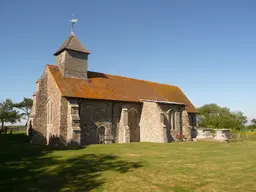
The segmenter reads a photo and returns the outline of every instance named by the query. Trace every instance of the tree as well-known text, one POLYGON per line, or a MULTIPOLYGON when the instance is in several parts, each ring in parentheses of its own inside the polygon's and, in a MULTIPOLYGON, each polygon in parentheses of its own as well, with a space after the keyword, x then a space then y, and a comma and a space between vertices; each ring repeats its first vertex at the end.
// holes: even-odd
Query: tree
POLYGON ((248 131, 249 130, 252 131, 256 130, 256 119, 252 119, 251 122, 251 124, 246 127, 248 131))
POLYGON ((29 115, 30 114, 33 103, 33 100, 29 98, 24 98, 22 102, 14 104, 15 107, 23 111, 24 112, 20 115, 22 115, 24 119, 28 119, 29 115))
POLYGON ((214 128, 229 128, 237 130, 239 130, 243 129, 245 124, 247 121, 247 117, 242 114, 244 113, 240 112, 231 112, 229 108, 225 107, 221 107, 216 104, 207 104, 197 109, 199 110, 198 120, 199 126, 214 128))
POLYGON ((4 123, 17 123, 15 122, 20 121, 21 115, 22 114, 18 114, 20 113, 14 109, 14 105, 12 101, 10 99, 6 99, 6 100, 0 103, 0 116, 1 126, 1 130, 4 130, 4 123))
POLYGON ((239 111, 237 112, 232 113, 232 121, 233 125, 230 126, 234 128, 232 129, 238 130, 236 131, 240 131, 245 128, 245 124, 247 123, 247 117, 243 115, 243 113, 239 111))
POLYGON ((252 119, 251 122, 251 124, 256 126, 256 119, 252 119))

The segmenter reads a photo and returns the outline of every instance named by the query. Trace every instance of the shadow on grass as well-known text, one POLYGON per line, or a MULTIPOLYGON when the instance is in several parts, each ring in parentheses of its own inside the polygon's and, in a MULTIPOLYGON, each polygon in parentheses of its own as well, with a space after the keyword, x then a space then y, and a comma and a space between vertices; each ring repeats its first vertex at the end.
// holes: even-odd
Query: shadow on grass
MULTIPOLYGON (((44 191, 89 191, 101 186, 106 181, 100 177, 102 171, 115 171, 120 173, 124 173, 140 167, 143 165, 138 162, 131 162, 119 160, 118 156, 102 154, 98 155, 94 154, 85 154, 78 156, 68 158, 63 156, 58 157, 51 155, 53 149, 45 146, 30 145, 26 136, 21 134, 15 135, 0 135, 0 191, 35 191, 39 192, 44 191)), ((75 151, 80 149, 71 149, 75 151)))

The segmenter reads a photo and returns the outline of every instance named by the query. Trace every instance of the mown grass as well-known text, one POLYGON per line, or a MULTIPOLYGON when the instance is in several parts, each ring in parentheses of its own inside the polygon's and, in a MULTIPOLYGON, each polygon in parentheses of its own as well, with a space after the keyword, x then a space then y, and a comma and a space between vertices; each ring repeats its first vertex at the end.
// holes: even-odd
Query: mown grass
POLYGON ((160 144, 152 143, 138 143, 103 145, 91 145, 85 148, 61 149, 54 149, 49 147, 32 145, 29 144, 26 136, 19 134, 17 135, 0 135, 0 191, 100 191, 182 191, 255 191, 256 181, 256 141, 247 141, 230 143, 202 142, 160 144))
POLYGON ((252 132, 249 131, 245 132, 237 132, 233 131, 232 134, 234 140, 255 140, 256 142, 256 131, 252 132))

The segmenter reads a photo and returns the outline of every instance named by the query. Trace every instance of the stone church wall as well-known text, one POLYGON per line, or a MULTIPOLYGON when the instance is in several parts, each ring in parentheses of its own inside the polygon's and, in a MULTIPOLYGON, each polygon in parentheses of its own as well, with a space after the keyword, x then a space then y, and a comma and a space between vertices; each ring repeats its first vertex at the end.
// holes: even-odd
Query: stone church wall
POLYGON ((98 130, 101 126, 105 128, 105 135, 112 135, 112 104, 111 102, 103 101, 98 101, 82 100, 79 105, 80 105, 80 118, 81 138, 81 144, 95 144, 99 143, 98 130))
POLYGON ((180 134, 182 128, 183 132, 188 131, 188 116, 185 110, 185 106, 168 104, 160 104, 152 102, 144 102, 143 105, 139 103, 118 102, 112 101, 96 100, 68 98, 68 103, 62 113, 63 120, 66 119, 65 123, 66 129, 64 131, 67 136, 67 141, 70 142, 79 139, 79 143, 83 145, 101 143, 100 138, 100 130, 103 131, 103 135, 106 140, 104 143, 110 143, 114 142, 117 143, 138 142, 142 141, 151 142, 169 142, 177 140, 176 135, 180 134), (175 129, 171 131, 171 121, 170 117, 172 114, 175 119, 175 129), (79 127, 79 136, 74 140, 74 134, 77 130, 73 127, 79 127), (79 121, 75 120, 71 118, 72 114, 79 114, 79 121), (78 111, 72 112, 73 107, 77 105, 78 111), (164 119, 161 119, 163 115, 164 119))
POLYGON ((182 115, 182 111, 185 110, 185 106, 180 105, 168 104, 159 104, 159 106, 161 109, 161 111, 164 116, 164 118, 162 124, 166 125, 165 126, 165 128, 166 138, 164 138, 166 142, 170 142, 178 140, 177 139, 177 135, 180 135, 183 125, 181 121, 179 120, 183 120, 182 115))
POLYGON ((141 132, 140 125, 142 106, 142 104, 138 103, 119 102, 114 104, 114 123, 117 124, 113 126, 114 130, 115 140, 116 143, 137 142, 141 141, 140 140, 140 136, 141 132))
POLYGON ((161 120, 161 115, 160 117, 161 112, 161 108, 159 107, 157 103, 151 102, 143 102, 140 125, 141 133, 141 141, 146 142, 164 142, 164 132, 163 127, 160 120, 161 120))
POLYGON ((191 129, 189 125, 189 116, 186 110, 183 110, 182 113, 182 133, 184 136, 187 142, 188 141, 192 141, 191 129))
MULTIPOLYGON (((122 114, 122 109, 127 109, 128 114, 134 114, 130 118, 136 115, 136 119, 133 132, 132 133, 138 137, 133 139, 140 141, 140 130, 139 125, 141 110, 141 104, 135 103, 118 102, 110 101, 105 101, 82 99, 77 99, 76 101, 79 106, 79 115, 80 119, 79 123, 81 131, 81 145, 88 144, 100 143, 99 138, 99 130, 104 130, 105 143, 120 142, 125 142, 123 137, 126 137, 128 133, 123 133, 124 126, 122 117, 121 112, 122 114)), ((68 126, 68 133, 72 128, 68 126)), ((70 115, 68 113, 68 122, 70 115)), ((67 124, 70 125, 69 121, 67 124)))
POLYGON ((36 105, 35 109, 36 109, 33 119, 33 133, 32 142, 36 144, 46 144, 46 140, 47 120, 47 108, 46 110, 47 102, 47 81, 48 75, 46 70, 41 77, 38 83, 39 85, 39 89, 36 93, 36 105))
POLYGON ((50 107, 47 111, 48 115, 50 119, 48 123, 48 125, 47 136, 49 140, 53 137, 58 137, 60 134, 60 117, 62 117, 60 113, 62 112, 60 111, 61 105, 61 94, 51 74, 49 74, 48 77, 48 102, 47 100, 49 108, 50 107))
POLYGON ((186 133, 186 137, 190 137, 188 130, 188 116, 185 110, 185 106, 169 104, 162 104, 151 102, 144 102, 142 110, 140 126, 141 128, 141 141, 150 142, 171 142, 177 140, 176 136, 181 134, 181 130, 186 133))
POLYGON ((67 132, 68 127, 67 123, 68 117, 67 115, 68 111, 68 102, 66 98, 65 97, 61 97, 61 99, 60 104, 61 102, 60 111, 60 129, 59 127, 60 132, 59 136, 61 141, 64 143, 68 142, 67 141, 67 132))
POLYGON ((35 110, 33 114, 33 143, 40 144, 51 144, 52 139, 57 138, 55 137, 60 137, 63 142, 66 143, 67 133, 67 100, 61 96, 61 94, 52 76, 49 72, 47 68, 46 68, 38 83, 38 87, 35 94, 35 106, 32 106, 35 110))

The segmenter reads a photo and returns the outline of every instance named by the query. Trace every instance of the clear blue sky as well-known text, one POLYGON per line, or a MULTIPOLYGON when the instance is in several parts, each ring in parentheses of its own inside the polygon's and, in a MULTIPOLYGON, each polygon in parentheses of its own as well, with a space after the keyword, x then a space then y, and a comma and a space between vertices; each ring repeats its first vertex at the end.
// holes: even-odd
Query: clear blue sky
POLYGON ((0 101, 8 97, 18 102, 24 97, 31 97, 35 89, 35 81, 41 76, 46 63, 55 64, 55 57, 52 55, 60 46, 70 33, 70 25, 69 20, 74 12, 79 21, 76 27, 76 34, 83 44, 92 52, 89 58, 89 70, 142 79, 168 84, 179 85, 196 107, 209 103, 214 103, 231 108, 231 110, 241 110, 250 118, 256 117, 256 80, 255 76, 256 72, 256 0, 216 0, 212 1, 198 0, 150 0, 132 0, 126 1, 114 0, 52 1, 48 0, 40 1, 21 1, 1 0, 0 7, 0 66, 0 101))

